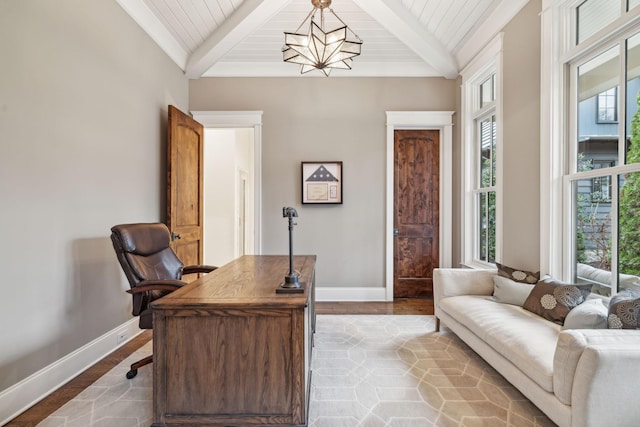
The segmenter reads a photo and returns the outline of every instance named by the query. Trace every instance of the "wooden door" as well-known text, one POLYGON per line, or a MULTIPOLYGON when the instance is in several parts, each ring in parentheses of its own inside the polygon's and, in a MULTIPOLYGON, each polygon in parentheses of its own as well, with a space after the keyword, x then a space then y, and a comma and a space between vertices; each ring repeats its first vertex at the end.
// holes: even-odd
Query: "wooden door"
POLYGON ((439 130, 395 130, 394 136, 394 297, 433 297, 432 279, 433 268, 438 267, 439 261, 439 130))
MULTIPOLYGON (((203 154, 204 135, 203 126, 170 104, 168 115, 167 201, 167 225, 172 235, 172 246, 177 255, 185 265, 194 265, 201 264, 203 259, 203 154)), ((185 281, 196 277, 184 277, 185 281)))

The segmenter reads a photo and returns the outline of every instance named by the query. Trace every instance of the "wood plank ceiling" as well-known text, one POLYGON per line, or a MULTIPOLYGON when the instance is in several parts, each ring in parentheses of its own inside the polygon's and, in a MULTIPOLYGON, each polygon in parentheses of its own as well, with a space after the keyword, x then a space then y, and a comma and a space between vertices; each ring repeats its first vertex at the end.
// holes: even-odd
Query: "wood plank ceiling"
MULTIPOLYGON (((529 0, 333 0, 330 8, 363 40, 362 53, 354 61, 352 70, 334 70, 331 76, 440 76, 454 79, 476 52, 481 49, 529 0)), ((299 76, 299 66, 282 62, 283 33, 296 31, 312 9, 311 0, 116 0, 125 10, 191 78, 215 76, 299 76)), ((325 12, 327 28, 337 27, 338 21, 331 22, 329 14, 325 12)), ((308 21, 300 32, 308 32, 308 21)), ((322 76, 313 72, 304 76, 322 76)))

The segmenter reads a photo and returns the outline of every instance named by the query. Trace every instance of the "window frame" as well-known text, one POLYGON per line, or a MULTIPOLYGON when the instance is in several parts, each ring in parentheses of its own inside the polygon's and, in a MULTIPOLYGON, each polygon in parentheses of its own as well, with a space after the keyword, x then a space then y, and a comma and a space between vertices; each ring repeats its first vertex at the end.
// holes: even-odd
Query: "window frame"
MULTIPOLYGON (((617 201, 619 193, 619 175, 638 170, 639 165, 624 165, 624 150, 619 150, 618 166, 580 172, 576 170, 577 142, 577 91, 574 82, 576 67, 616 45, 620 46, 621 55, 620 82, 617 99, 619 140, 625 139, 626 103, 625 44, 620 42, 640 32, 640 7, 622 13, 618 19, 593 34, 578 45, 576 43, 576 8, 585 0, 543 0, 542 14, 541 77, 541 231, 540 239, 541 259, 541 271, 566 281, 574 281, 576 252, 573 240, 573 233, 575 229, 572 183, 582 179, 593 179, 600 176, 610 176, 611 214, 615 219, 611 232, 612 247, 617 247, 618 222, 617 201)), ((613 251, 611 262, 611 271, 617 286, 617 251, 613 251)), ((621 0, 621 8, 627 3, 621 0)), ((610 294, 615 294, 615 285, 610 294)))
POLYGON ((500 148, 502 141, 502 52, 503 34, 499 33, 484 49, 461 73, 462 79, 462 104, 461 108, 462 144, 462 193, 461 256, 462 265, 473 268, 495 268, 495 263, 479 259, 480 238, 480 213, 478 199, 479 194, 495 191, 495 260, 501 260, 502 242, 502 152, 500 148), (496 160, 495 185, 483 188, 480 182, 480 168, 481 148, 479 144, 479 127, 482 120, 495 117, 496 160), (481 104, 481 85, 493 76, 493 102, 481 104))

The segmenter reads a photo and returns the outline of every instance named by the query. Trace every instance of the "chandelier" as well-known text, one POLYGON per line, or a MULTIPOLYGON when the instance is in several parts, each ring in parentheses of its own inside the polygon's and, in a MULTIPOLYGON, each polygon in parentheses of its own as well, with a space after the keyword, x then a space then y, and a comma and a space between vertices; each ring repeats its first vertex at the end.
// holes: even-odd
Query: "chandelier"
POLYGON ((330 31, 325 30, 324 9, 331 5, 331 0, 311 0, 313 8, 294 33, 285 32, 285 45, 282 50, 284 61, 301 65, 301 75, 313 70, 318 70, 329 76, 332 69, 351 69, 352 58, 360 55, 362 41, 336 14, 331 8, 327 9, 343 26, 330 31), (301 34, 300 29, 309 21, 309 29, 307 34, 301 34), (357 41, 347 40, 347 31, 354 35, 357 41), (320 25, 314 19, 318 10, 320 10, 320 25))

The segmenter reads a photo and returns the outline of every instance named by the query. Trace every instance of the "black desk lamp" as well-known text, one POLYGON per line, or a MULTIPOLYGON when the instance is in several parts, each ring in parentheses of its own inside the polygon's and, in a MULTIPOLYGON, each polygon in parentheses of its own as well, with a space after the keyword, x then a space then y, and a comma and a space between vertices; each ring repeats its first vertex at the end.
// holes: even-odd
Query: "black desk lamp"
POLYGON ((299 283, 299 273, 295 272, 293 268, 293 226, 298 224, 293 222, 293 218, 298 216, 297 211, 292 207, 283 207, 283 217, 288 218, 289 242, 289 270, 287 275, 285 275, 285 279, 275 291, 279 293, 291 293, 304 292, 303 284, 299 283))

